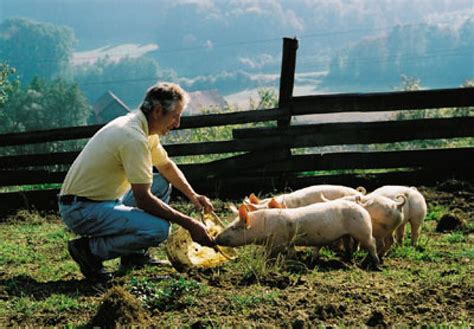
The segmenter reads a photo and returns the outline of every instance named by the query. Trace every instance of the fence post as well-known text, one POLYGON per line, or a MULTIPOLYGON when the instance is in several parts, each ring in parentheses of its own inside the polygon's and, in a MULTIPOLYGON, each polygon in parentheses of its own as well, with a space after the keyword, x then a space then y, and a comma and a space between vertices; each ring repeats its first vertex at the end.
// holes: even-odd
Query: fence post
POLYGON ((293 96, 294 79, 295 73, 296 58, 296 54, 298 46, 298 40, 295 38, 284 38, 283 41, 282 62, 280 80, 279 103, 279 108, 287 108, 287 117, 278 121, 278 127, 286 127, 290 125, 291 117, 291 108, 287 105, 293 96))

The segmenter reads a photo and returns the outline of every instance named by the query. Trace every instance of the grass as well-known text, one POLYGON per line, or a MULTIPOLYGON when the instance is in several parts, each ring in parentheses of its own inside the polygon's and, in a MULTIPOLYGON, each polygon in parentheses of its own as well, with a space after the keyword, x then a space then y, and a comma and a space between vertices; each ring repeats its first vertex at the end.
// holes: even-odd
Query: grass
POLYGON ((449 212, 449 208, 445 206, 441 205, 435 205, 433 206, 429 205, 428 210, 428 212, 426 216, 425 221, 435 221, 440 219, 442 215, 449 212))
POLYGON ((7 193, 23 191, 30 191, 43 190, 56 189, 60 189, 62 184, 58 183, 53 183, 55 184, 42 184, 24 185, 16 186, 0 187, 0 193, 7 193))
POLYGON ((279 295, 278 291, 266 292, 258 291, 254 294, 236 295, 229 295, 228 299, 230 307, 233 311, 240 311, 257 306, 263 304, 272 304, 278 299, 279 295))
POLYGON ((168 311, 186 306, 194 305, 197 298, 206 295, 207 291, 206 287, 193 279, 187 280, 183 278, 171 278, 168 280, 164 280, 158 283, 146 279, 133 277, 127 286, 130 292, 140 300, 147 309, 152 310, 168 311))
MULTIPOLYGON (((262 247, 248 246, 238 249, 239 258, 218 268, 180 273, 170 268, 147 268, 131 271, 115 278, 111 285, 125 290, 141 305, 146 315, 140 322, 128 323, 135 326, 196 327, 295 327, 299 325, 357 327, 366 326, 370 318, 378 319, 389 326, 469 327, 473 319, 469 309, 470 292, 473 288, 472 269, 474 254, 472 239, 466 230, 441 234, 434 231, 438 214, 448 211, 447 207, 429 205, 429 214, 417 247, 413 248, 408 234, 402 245, 394 247, 386 257, 381 272, 367 271, 358 265, 367 254, 363 251, 357 251, 352 264, 342 262, 338 254, 329 248, 321 248, 319 261, 314 262, 312 249, 298 249, 296 259, 281 256, 272 261, 268 260, 262 247)), ((77 266, 70 258, 66 249, 66 242, 74 237, 55 215, 20 212, 0 224, 0 327, 19 326, 51 326, 74 327, 87 325, 105 303, 103 298, 112 287, 91 285, 83 281, 77 266)), ((214 206, 222 219, 229 215, 225 203, 217 201, 214 206)), ((177 202, 174 206, 186 213, 198 216, 188 204, 177 202)), ((153 255, 162 258, 166 257, 164 247, 152 248, 153 255)), ((105 263, 112 271, 118 267, 118 260, 112 260, 105 263)))

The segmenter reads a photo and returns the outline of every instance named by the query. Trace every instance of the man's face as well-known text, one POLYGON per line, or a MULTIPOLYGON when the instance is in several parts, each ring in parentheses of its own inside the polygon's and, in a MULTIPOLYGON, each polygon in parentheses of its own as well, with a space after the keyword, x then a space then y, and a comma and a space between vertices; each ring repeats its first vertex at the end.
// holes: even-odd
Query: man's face
POLYGON ((165 113, 161 107, 158 109, 156 118, 157 122, 158 130, 158 134, 163 136, 167 134, 170 130, 175 129, 179 127, 180 123, 181 116, 184 109, 181 103, 177 103, 175 107, 171 112, 165 113))

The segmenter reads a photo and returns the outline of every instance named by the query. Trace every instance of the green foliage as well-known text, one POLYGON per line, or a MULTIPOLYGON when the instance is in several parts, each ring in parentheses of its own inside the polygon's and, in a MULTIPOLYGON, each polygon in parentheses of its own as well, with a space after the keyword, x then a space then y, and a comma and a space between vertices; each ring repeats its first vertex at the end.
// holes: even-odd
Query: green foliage
POLYGON ((65 77, 68 73, 69 65, 76 39, 71 29, 64 26, 57 26, 47 23, 37 22, 23 18, 11 18, 3 21, 0 25, 0 58, 11 66, 16 68, 17 72, 20 76, 23 83, 27 84, 35 77, 39 77, 48 79, 60 76, 65 77))
POLYGON ((17 132, 56 128, 61 127, 67 127, 86 124, 86 120, 91 110, 91 108, 82 94, 77 84, 72 84, 60 79, 48 81, 35 78, 27 88, 19 88, 4 105, 2 109, 7 119, 7 123, 1 126, 2 132, 17 132))
POLYGON ((228 297, 229 302, 231 307, 234 311, 242 311, 247 309, 251 309, 255 306, 263 304, 270 304, 274 303, 279 296, 278 292, 273 292, 267 293, 259 291, 254 294, 238 295, 232 295, 228 297))
POLYGON ((390 252, 390 256, 396 258, 400 258, 409 259, 414 261, 418 261, 435 262, 439 261, 443 256, 442 252, 433 251, 433 243, 430 239, 422 238, 418 240, 418 244, 415 248, 410 245, 410 239, 405 239, 404 244, 395 246, 390 252))
POLYGON ((459 231, 456 231, 449 234, 444 237, 444 240, 449 243, 460 243, 465 242, 467 241, 467 237, 463 232, 459 231))
MULTIPOLYGON (((81 92, 77 84, 72 84, 60 79, 49 81, 34 79, 27 88, 18 88, 9 98, 7 102, 0 107, 0 112, 4 120, 0 128, 0 133, 31 131, 64 127, 79 126, 86 125, 91 111, 91 107, 81 92)), ((75 149, 83 145, 83 141, 72 141, 68 142, 57 142, 42 144, 12 147, 1 151, 5 154, 26 154, 31 152, 44 153, 66 150, 67 149, 75 149)))
POLYGON ((253 99, 250 99, 250 109, 255 109, 253 110, 262 109, 269 109, 278 107, 278 97, 277 93, 275 89, 267 88, 261 88, 257 90, 258 96, 259 98, 258 103, 255 103, 253 99))
MULTIPOLYGON (((9 95, 11 95, 18 86, 19 82, 17 81, 10 81, 10 76, 15 74, 16 70, 8 65, 9 64, 0 63, 0 110, 3 105, 8 99, 9 95)), ((1 116, 4 112, 0 112, 0 120, 3 121, 1 116)))
MULTIPOLYGON (((49 313, 51 317, 59 312, 74 311, 89 309, 90 307, 87 302, 80 302, 76 296, 69 296, 61 294, 53 294, 42 300, 36 300, 35 298, 28 296, 16 297, 12 299, 10 309, 4 310, 3 316, 10 314, 22 318, 26 319, 29 317, 34 316, 40 313, 44 315, 49 313)), ((0 310, 0 316, 2 316, 2 312, 0 310)))
POLYGON ((152 281, 132 278, 129 284, 129 290, 134 295, 149 309, 153 310, 157 309, 161 311, 173 310, 185 306, 195 304, 195 297, 206 292, 201 284, 194 280, 187 280, 183 278, 176 279, 170 278, 157 283, 152 281))
POLYGON ((420 78, 432 87, 439 85, 456 84, 467 79, 472 79, 472 71, 466 69, 472 61, 472 52, 474 20, 466 18, 459 29, 427 24, 398 26, 394 28, 386 35, 365 39, 348 48, 343 50, 331 60, 329 73, 325 81, 326 86, 337 88, 345 87, 370 90, 383 88, 384 89, 396 83, 399 77, 407 73, 420 78))
POLYGON ((445 206, 439 205, 430 205, 432 204, 428 205, 428 212, 425 218, 425 221, 437 221, 444 214, 449 212, 449 208, 445 206))

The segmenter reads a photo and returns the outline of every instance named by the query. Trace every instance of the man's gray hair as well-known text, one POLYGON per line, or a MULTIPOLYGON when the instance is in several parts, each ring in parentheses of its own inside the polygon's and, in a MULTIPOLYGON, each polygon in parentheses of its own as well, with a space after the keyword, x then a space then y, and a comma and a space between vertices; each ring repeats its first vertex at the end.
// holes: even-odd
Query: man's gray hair
POLYGON ((164 112, 167 113, 173 111, 177 103, 181 103, 185 109, 189 101, 189 96, 179 85, 172 83, 160 83, 152 86, 148 89, 146 93, 143 101, 140 106, 140 110, 146 115, 152 112, 156 105, 160 104, 162 107, 164 112))

